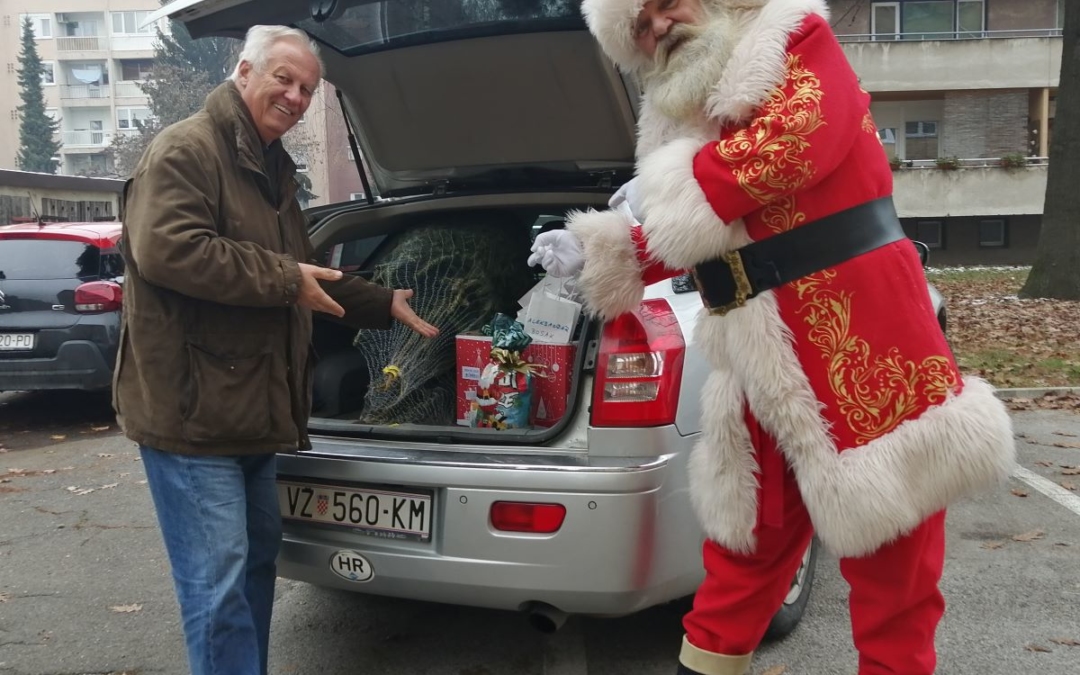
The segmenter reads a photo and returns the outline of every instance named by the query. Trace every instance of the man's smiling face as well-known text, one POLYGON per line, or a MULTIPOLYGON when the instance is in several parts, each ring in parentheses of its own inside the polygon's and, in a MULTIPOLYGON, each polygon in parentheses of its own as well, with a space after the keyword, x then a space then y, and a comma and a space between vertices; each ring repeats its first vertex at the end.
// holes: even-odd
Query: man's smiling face
POLYGON ((252 63, 244 61, 240 64, 237 82, 242 98, 248 107, 262 141, 268 144, 278 139, 296 124, 310 106, 311 100, 321 78, 320 66, 316 58, 296 40, 287 38, 276 41, 269 49, 264 65, 257 69, 252 63))

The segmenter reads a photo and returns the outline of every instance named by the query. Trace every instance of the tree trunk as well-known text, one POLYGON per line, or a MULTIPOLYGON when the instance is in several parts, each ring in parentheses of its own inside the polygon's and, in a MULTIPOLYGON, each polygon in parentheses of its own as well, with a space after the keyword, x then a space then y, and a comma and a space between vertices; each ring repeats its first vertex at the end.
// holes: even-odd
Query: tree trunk
POLYGON ((1051 143, 1046 196, 1041 230, 1035 263, 1019 296, 1026 298, 1048 298, 1080 300, 1080 52, 1077 47, 1080 30, 1080 4, 1068 3, 1063 32, 1063 55, 1056 115, 1051 143))

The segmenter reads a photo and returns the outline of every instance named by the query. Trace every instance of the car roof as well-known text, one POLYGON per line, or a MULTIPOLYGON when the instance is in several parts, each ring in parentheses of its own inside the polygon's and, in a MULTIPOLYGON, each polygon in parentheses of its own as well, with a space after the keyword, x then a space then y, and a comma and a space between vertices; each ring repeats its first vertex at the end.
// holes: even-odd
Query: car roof
POLYGON ((47 239, 80 241, 94 244, 100 248, 112 248, 120 238, 122 231, 122 224, 114 221, 102 221, 100 222, 66 222, 22 223, 7 225, 0 225, 0 239, 47 239))

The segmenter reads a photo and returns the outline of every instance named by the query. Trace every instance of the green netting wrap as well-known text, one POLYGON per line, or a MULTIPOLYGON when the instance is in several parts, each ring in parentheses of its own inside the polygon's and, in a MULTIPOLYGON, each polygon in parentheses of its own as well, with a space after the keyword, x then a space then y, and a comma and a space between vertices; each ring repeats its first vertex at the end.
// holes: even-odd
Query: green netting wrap
POLYGON ((373 282, 390 288, 416 290, 411 303, 418 315, 441 330, 438 337, 428 340, 397 323, 389 330, 361 330, 353 343, 364 354, 371 381, 358 422, 376 424, 412 423, 423 424, 455 424, 455 336, 460 333, 477 332, 499 312, 516 313, 518 300, 536 281, 526 263, 530 244, 528 227, 507 214, 479 214, 440 216, 439 224, 421 225, 386 241, 375 262, 373 282))

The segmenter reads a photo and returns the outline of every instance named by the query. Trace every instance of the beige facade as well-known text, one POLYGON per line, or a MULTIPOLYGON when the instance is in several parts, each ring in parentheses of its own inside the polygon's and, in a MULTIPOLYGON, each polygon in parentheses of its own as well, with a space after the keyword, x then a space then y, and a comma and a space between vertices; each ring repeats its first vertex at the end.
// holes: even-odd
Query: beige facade
POLYGON ((1030 262, 1034 257, 1045 192, 1046 170, 1062 56, 1061 30, 1065 0, 829 0, 833 26, 862 85, 872 95, 872 111, 888 154, 901 165, 895 174, 896 207, 910 232, 937 249, 932 257, 937 264, 971 264, 981 262, 1030 262), (1024 156, 1027 166, 1004 168, 999 159, 1014 159, 1024 156), (959 160, 959 170, 942 170, 954 158, 959 160))
POLYGON ((10 92, 7 109, 0 116, 0 168, 16 169, 16 155, 19 145, 19 121, 15 108, 19 104, 17 74, 23 17, 29 16, 34 24, 37 50, 47 69, 44 88, 47 111, 60 120, 61 160, 60 174, 105 173, 110 169, 105 151, 116 134, 135 133, 135 121, 149 116, 146 99, 136 83, 150 75, 155 37, 154 29, 139 27, 147 15, 161 6, 157 0, 0 0, 0 58, 6 64, 0 74, 3 90, 10 92))

